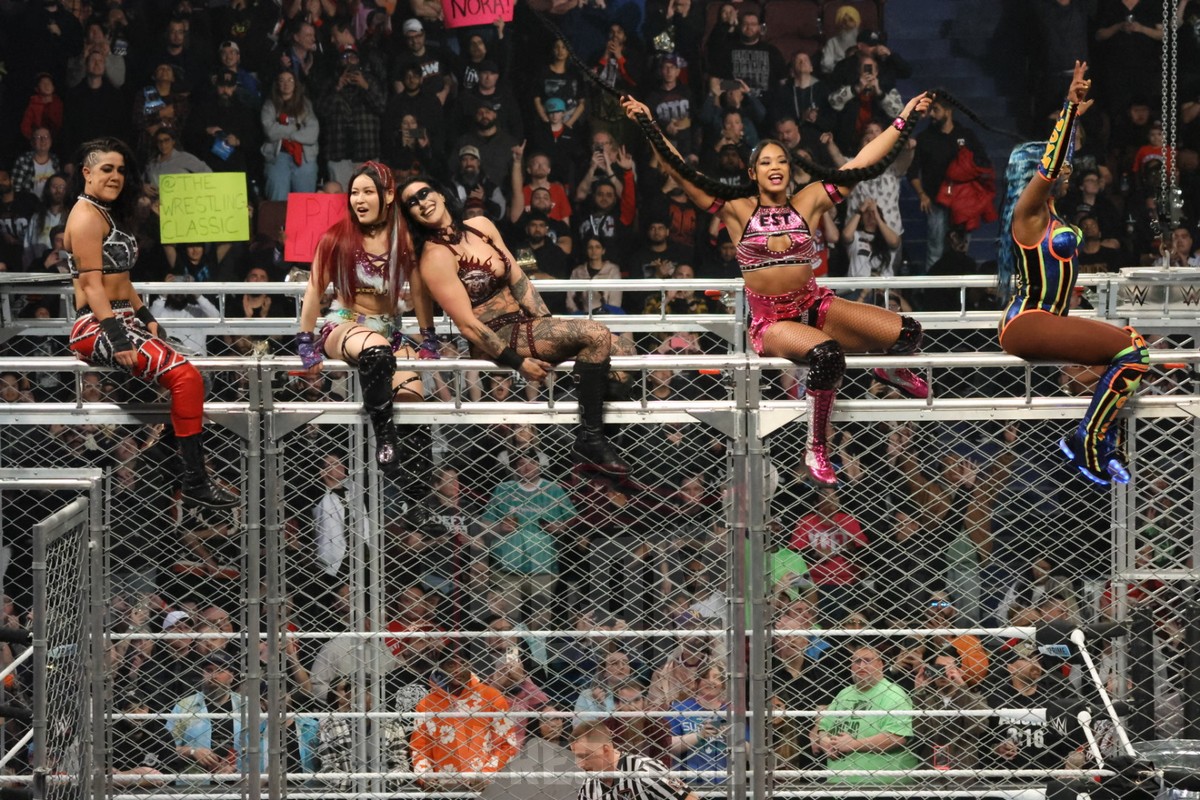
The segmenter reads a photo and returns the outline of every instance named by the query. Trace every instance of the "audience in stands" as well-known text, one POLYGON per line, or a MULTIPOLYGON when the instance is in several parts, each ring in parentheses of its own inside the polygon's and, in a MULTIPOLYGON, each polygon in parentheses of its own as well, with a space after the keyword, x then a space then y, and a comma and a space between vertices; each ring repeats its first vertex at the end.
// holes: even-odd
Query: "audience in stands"
MULTIPOLYGON (((351 167, 368 158, 447 179, 471 211, 511 226, 552 311, 725 315, 728 299, 698 291, 554 293, 553 278, 736 278, 735 241, 676 187, 653 176, 640 135, 612 117, 560 43, 529 19, 447 30, 439 0, 412 0, 395 10, 338 0, 232 3, 41 0, 0 7, 6 65, 0 137, 0 269, 58 272, 70 176, 59 170, 84 140, 117 135, 137 148, 147 195, 138 211, 139 279, 280 280, 295 264, 284 261, 281 202, 292 192, 343 191, 351 167), (260 235, 249 243, 162 245, 155 185, 164 173, 244 172, 260 235)), ((281 639, 277 650, 291 716, 285 737, 291 765, 329 773, 374 768, 357 760, 361 732, 380 733, 386 770, 418 772, 422 789, 479 790, 487 781, 445 775, 463 769, 498 772, 532 735, 563 743, 574 711, 602 717, 617 750, 679 769, 724 771, 743 731, 727 727, 732 688, 721 642, 691 630, 727 624, 726 441, 697 422, 622 426, 635 481, 613 487, 573 473, 553 431, 482 423, 443 434, 429 505, 446 538, 387 523, 379 561, 358 539, 369 526, 347 486, 356 443, 327 425, 300 425, 286 436, 286 458, 310 462, 304 486, 284 480, 285 626, 324 637, 281 639), (306 716, 303 712, 397 712, 387 720, 306 716), (377 610, 357 591, 376 579, 391 599, 377 610), (445 632, 495 637, 483 654, 445 632), (454 716, 466 704, 494 716, 454 716)), ((857 643, 815 632, 833 626, 967 627, 993 620, 1022 624, 1077 617, 1067 576, 1084 557, 1065 544, 1017 555, 1038 475, 1010 474, 1006 451, 1030 455, 1021 441, 972 442, 965 451, 909 426, 867 423, 839 447, 847 481, 835 494, 784 474, 772 508, 772 596, 769 664, 770 746, 781 769, 1060 768, 1073 763, 1075 721, 1029 712, 1073 696, 1027 641, 996 649, 985 635, 927 635, 901 653, 912 695, 884 676, 896 637, 857 643), (820 711, 990 709, 999 717, 802 715, 820 711), (999 486, 1019 494, 1002 508, 999 486), (913 449, 940 457, 918 464, 913 449)), ((824 37, 780 49, 772 33, 789 4, 647 0, 643 20, 628 14, 642 4, 608 1, 571 7, 555 17, 604 81, 646 100, 679 152, 734 185, 745 180, 750 149, 761 136, 778 136, 790 151, 841 166, 890 124, 905 95, 927 83, 856 3, 794 1, 821 8, 824 37)), ((212 577, 233 570, 222 553, 246 521, 146 523, 144 505, 170 505, 167 496, 131 499, 171 466, 133 426, 103 424, 5 432, 2 465, 111 467, 116 496, 139 522, 113 568, 145 591, 111 613, 135 639, 115 641, 111 656, 121 711, 181 715, 174 719, 123 720, 114 728, 116 768, 154 784, 160 773, 234 774, 247 768, 249 704, 266 701, 263 686, 238 680, 259 650, 242 640, 243 598, 212 577), (154 566, 166 554, 200 561, 202 580, 154 566), (120 442, 111 464, 96 441, 120 442)), ((1086 116, 1072 188, 1057 208, 1081 228, 1080 267, 1100 273, 1139 263, 1194 268, 1198 119, 1195 58, 1182 58, 1180 139, 1172 153, 1159 112, 1159 8, 1148 2, 1041 1, 1027 23, 1055 32, 1056 46, 1037 49, 1031 114, 1046 115, 1073 60, 1090 59, 1101 103, 1086 116), (1185 217, 1157 234, 1158 178, 1172 160, 1181 169, 1185 217)), ((884 174, 862 183, 819 229, 821 269, 857 276, 988 274, 938 200, 947 168, 962 146, 986 160, 982 139, 950 104, 937 102, 911 148, 884 174)), ((701 400, 727 388, 728 378, 670 368, 668 358, 727 350, 722 332, 636 336, 641 351, 665 358, 645 379, 646 402, 701 400)), ((0 401, 154 402, 100 375, 0 374, 0 401)), ((249 289, 223 298, 223 314, 241 323, 294 315, 289 299, 249 289)), ((347 395, 346 375, 281 376, 278 400, 335 401, 347 395)), ((33 291, 3 298, 24 321, 64 318, 58 296, 33 291)), ((469 378, 482 402, 536 396, 537 389, 498 373, 469 378)), ((196 346, 252 357, 258 336, 204 333, 196 346)), ((919 311, 959 311, 958 290, 904 292, 919 311)), ((6 342, 4 355, 61 354, 58 341, 23 335, 6 342)), ((1182 2, 1181 53, 1198 43, 1197 3, 1182 2)), ((1085 519, 1079 499, 1036 495, 1062 519, 1085 519)), ((214 314, 222 300, 196 295, 174 315, 214 314)), ((4 492, 5 523, 28 516, 29 499, 4 492)), ((995 297, 970 289, 967 310, 995 309, 995 297)), ((802 386, 803 374, 777 379, 779 397, 802 386)), ((454 399, 453 375, 441 373, 438 398, 454 399)), ((1095 376, 1062 375, 1068 393, 1095 376)), ((1147 563, 1179 560, 1148 545, 1147 563)), ((891 780, 834 775, 833 782, 891 780)), ((1088 545, 1089 530, 1064 537, 1088 545)), ((1133 589, 1158 598, 1163 586, 1133 589)), ((461 351, 444 339, 444 359, 461 351)), ((572 400, 565 379, 553 391, 572 400)))

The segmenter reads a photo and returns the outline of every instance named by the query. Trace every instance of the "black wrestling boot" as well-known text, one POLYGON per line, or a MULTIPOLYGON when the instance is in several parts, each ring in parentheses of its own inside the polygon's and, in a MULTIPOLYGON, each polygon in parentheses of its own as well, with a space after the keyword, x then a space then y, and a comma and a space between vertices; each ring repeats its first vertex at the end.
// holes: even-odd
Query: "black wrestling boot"
POLYGON ((175 436, 179 455, 183 463, 182 488, 182 500, 184 505, 191 508, 226 509, 235 507, 238 503, 238 497, 224 490, 212 482, 207 469, 202 448, 202 433, 189 436, 175 436))
POLYGON ((404 426, 400 437, 401 459, 401 484, 400 491, 406 506, 402 519, 406 527, 432 537, 442 537, 450 532, 429 510, 430 480, 433 470, 433 441, 427 425, 404 426))
POLYGON ((576 361, 575 369, 578 400, 581 420, 573 449, 577 461, 594 466, 602 472, 619 477, 627 476, 629 468, 616 449, 606 438, 603 431, 604 403, 609 384, 610 363, 607 359, 599 364, 576 361))
POLYGON ((393 414, 393 380, 396 368, 396 360, 393 352, 389 346, 382 345, 364 349, 359 355, 358 363, 364 408, 370 420, 376 438, 375 461, 382 472, 389 477, 398 475, 401 470, 401 452, 393 414))

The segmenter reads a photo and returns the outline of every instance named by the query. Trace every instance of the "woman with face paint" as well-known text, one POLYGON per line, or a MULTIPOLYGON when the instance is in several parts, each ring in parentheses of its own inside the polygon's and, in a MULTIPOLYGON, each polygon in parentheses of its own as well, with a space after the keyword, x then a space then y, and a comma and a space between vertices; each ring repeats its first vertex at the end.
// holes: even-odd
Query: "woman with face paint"
POLYGON ((414 239, 421 245, 419 272, 432 297, 446 311, 469 342, 474 356, 488 358, 534 382, 544 379, 550 365, 574 358, 581 423, 574 445, 575 459, 610 474, 625 475, 629 468, 603 432, 604 402, 608 388, 613 337, 604 325, 586 318, 559 319, 552 317, 545 304, 504 243, 495 225, 483 216, 465 222, 452 194, 431 178, 420 176, 406 180, 398 190, 399 202, 412 222, 414 239))
MULTIPOLYGON (((643 103, 628 97, 622 102, 627 116, 641 127, 655 150, 659 167, 682 187, 693 203, 720 217, 734 242, 751 314, 750 341, 757 354, 807 362, 809 369, 806 388, 808 432, 805 462, 812 479, 823 485, 836 485, 836 474, 827 449, 827 437, 835 396, 845 370, 845 352, 883 351, 905 355, 917 351, 923 331, 916 319, 838 297, 815 282, 813 270, 820 257, 811 231, 849 192, 854 183, 880 175, 900 153, 917 118, 928 108, 932 98, 925 93, 910 100, 900 116, 839 170, 828 170, 800 159, 801 166, 818 180, 791 194, 793 165, 785 145, 773 139, 762 140, 750 154, 747 186, 727 186, 700 173, 683 160, 658 129, 652 113, 643 103)), ((920 399, 929 396, 925 380, 904 368, 875 368, 874 377, 920 399)))
POLYGON ((1001 289, 1011 293, 999 326, 999 340, 1004 352, 1031 360, 1065 360, 1084 365, 1106 366, 1086 413, 1074 432, 1059 442, 1059 450, 1085 478, 1100 486, 1129 482, 1130 474, 1117 451, 1115 418, 1120 409, 1137 388, 1149 365, 1149 352, 1143 337, 1130 327, 1122 329, 1100 321, 1068 317, 1068 311, 1079 270, 1077 256, 1083 233, 1058 215, 1053 200, 1063 194, 1070 175, 1075 120, 1093 104, 1087 97, 1091 82, 1086 78, 1087 64, 1076 62, 1068 95, 1049 142, 1027 143, 1016 148, 1010 156, 1006 178, 1008 192, 1002 217, 999 268, 1001 289))
POLYGON ((167 343, 163 326, 158 323, 133 286, 129 274, 139 255, 137 241, 130 231, 139 189, 136 166, 130 149, 121 141, 112 138, 94 140, 83 145, 76 181, 82 180, 82 190, 68 216, 64 236, 68 265, 74 280, 77 317, 69 339, 69 348, 84 362, 121 369, 139 378, 157 383, 170 393, 171 422, 182 464, 182 500, 191 508, 232 508, 238 498, 215 485, 208 475, 201 443, 203 420, 204 383, 196 367, 167 343))
POLYGON ((439 344, 434 327, 432 304, 416 270, 411 237, 403 216, 398 212, 395 179, 390 167, 370 160, 354 170, 348 186, 348 217, 330 228, 319 240, 302 305, 297 345, 303 363, 312 375, 317 373, 325 356, 341 359, 358 367, 364 405, 376 437, 375 462, 386 475, 399 478, 413 524, 427 524, 426 515, 421 513, 432 468, 432 441, 425 426, 407 426, 403 438, 398 434, 393 417, 393 401, 416 402, 425 400, 425 390, 417 372, 397 372, 397 354, 405 358, 439 358, 439 344), (423 339, 419 345, 400 333, 399 320, 405 295, 406 278, 423 339), (324 290, 332 282, 336 296, 326 316, 319 317, 324 290))

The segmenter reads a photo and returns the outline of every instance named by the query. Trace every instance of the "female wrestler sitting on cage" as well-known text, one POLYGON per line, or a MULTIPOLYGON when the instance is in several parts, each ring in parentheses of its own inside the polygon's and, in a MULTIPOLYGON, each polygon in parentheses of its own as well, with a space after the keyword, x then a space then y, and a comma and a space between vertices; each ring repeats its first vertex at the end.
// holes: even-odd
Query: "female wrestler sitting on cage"
POLYGON ((1015 289, 999 325, 999 340, 1004 352, 1031 360, 1066 360, 1085 365, 1108 367, 1098 383, 1088 409, 1074 433, 1060 441, 1059 448, 1084 477, 1099 485, 1129 482, 1130 473, 1117 454, 1115 416, 1137 388, 1150 363, 1145 339, 1130 327, 1122 329, 1100 321, 1068 317, 1069 304, 1078 274, 1077 252, 1082 238, 1081 231, 1058 216, 1053 199, 1064 191, 1070 175, 1075 119, 1093 103, 1086 99, 1092 81, 1085 79, 1087 64, 1076 62, 1067 99, 1048 143, 1027 143, 1016 148, 1010 157, 1006 176, 1008 191, 1001 225, 1000 286, 1011 291, 1010 283, 1015 279, 1015 289))
POLYGON ((297 345, 304 366, 315 375, 324 357, 339 358, 358 367, 364 406, 376 435, 375 463, 388 477, 398 477, 411 514, 419 517, 432 473, 432 441, 426 426, 407 425, 403 437, 398 435, 393 415, 393 401, 418 402, 425 400, 424 387, 417 372, 397 372, 397 354, 407 358, 439 358, 439 345, 434 328, 432 303, 416 271, 413 246, 407 223, 397 209, 395 177, 389 166, 369 160, 354 170, 349 185, 347 218, 331 227, 320 239, 302 304, 297 345), (423 338, 419 346, 399 333, 399 316, 403 305, 406 278, 411 288, 409 293, 423 338), (327 314, 318 320, 324 290, 332 281, 336 296, 327 314))
MULTIPOLYGON (((647 106, 629 97, 622 102, 627 116, 642 128, 656 151, 659 167, 682 187, 694 204, 720 216, 734 241, 752 317, 749 331, 752 346, 758 354, 807 361, 809 368, 806 391, 808 430, 805 463, 814 480, 827 486, 836 484, 836 474, 827 451, 826 439, 835 396, 845 368, 844 351, 884 350, 895 355, 916 352, 923 334, 918 321, 881 308, 836 297, 831 290, 817 286, 812 272, 817 253, 811 232, 822 216, 843 200, 854 183, 877 175, 897 157, 912 127, 931 102, 930 95, 923 94, 911 100, 890 128, 863 148, 842 170, 829 170, 804 162, 803 168, 819 180, 792 194, 788 193, 793 168, 785 145, 770 139, 761 141, 750 154, 748 187, 727 186, 701 174, 685 162, 660 133, 647 106)), ((875 377, 919 399, 929 395, 926 381, 904 368, 875 368, 875 377)))
POLYGON ((140 187, 137 169, 129 147, 115 138, 93 140, 83 145, 75 179, 83 188, 67 219, 64 238, 68 265, 74 280, 77 319, 70 334, 69 347, 83 362, 117 368, 144 380, 157 383, 169 392, 172 425, 182 466, 182 500, 189 507, 230 508, 237 504, 237 498, 213 484, 208 474, 202 448, 204 386, 199 370, 166 342, 164 327, 159 324, 134 288, 129 276, 138 254, 137 240, 124 226, 130 223, 140 187))
POLYGON ((629 468, 603 433, 604 403, 609 381, 612 336, 606 326, 586 318, 554 319, 540 296, 508 249, 492 221, 479 216, 465 223, 454 195, 430 177, 422 176, 406 179, 398 189, 399 201, 414 224, 413 235, 420 248, 419 273, 434 300, 446 311, 470 344, 473 356, 487 358, 536 382, 545 378, 548 366, 574 358, 581 423, 574 445, 576 460, 612 474, 625 475, 629 468))

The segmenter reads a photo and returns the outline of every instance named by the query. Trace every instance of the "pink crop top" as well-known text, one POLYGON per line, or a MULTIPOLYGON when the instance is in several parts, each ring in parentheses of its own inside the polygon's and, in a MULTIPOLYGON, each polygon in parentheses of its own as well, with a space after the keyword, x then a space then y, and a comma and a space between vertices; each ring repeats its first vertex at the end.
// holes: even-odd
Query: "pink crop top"
POLYGON ((757 204, 754 212, 748 220, 736 249, 737 259, 742 273, 772 267, 791 264, 813 265, 819 261, 819 256, 809 228, 802 216, 790 204, 782 206, 764 206, 757 204), (767 245, 771 236, 788 236, 790 244, 784 250, 774 250, 767 245))

